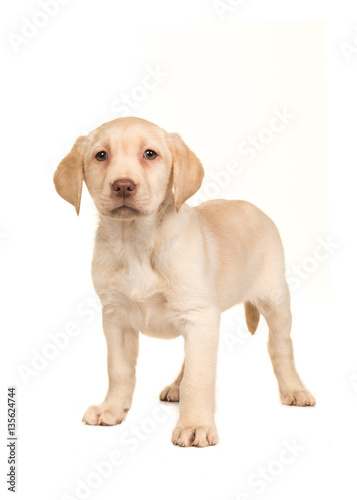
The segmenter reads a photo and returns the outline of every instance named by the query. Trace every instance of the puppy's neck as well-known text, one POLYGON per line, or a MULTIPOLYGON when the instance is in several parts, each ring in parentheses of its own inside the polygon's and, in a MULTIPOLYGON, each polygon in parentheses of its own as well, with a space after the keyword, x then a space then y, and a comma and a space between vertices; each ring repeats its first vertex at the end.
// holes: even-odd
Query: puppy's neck
POLYGON ((107 239, 117 243, 119 240, 121 245, 132 246, 136 248, 140 247, 141 251, 146 249, 150 250, 166 244, 171 240, 181 234, 182 225, 187 217, 191 208, 184 204, 178 213, 176 212, 174 198, 173 194, 169 192, 166 196, 156 212, 152 214, 141 216, 128 220, 122 220, 110 217, 100 216, 99 221, 99 230, 107 239))

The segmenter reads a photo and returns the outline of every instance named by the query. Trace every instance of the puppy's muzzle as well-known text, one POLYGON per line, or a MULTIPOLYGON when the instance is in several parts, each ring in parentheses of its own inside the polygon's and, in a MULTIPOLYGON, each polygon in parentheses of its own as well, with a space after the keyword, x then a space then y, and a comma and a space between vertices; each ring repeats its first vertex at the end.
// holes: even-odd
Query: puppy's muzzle
POLYGON ((136 189, 136 185, 132 180, 128 179, 120 179, 115 181, 114 181, 112 185, 112 190, 113 194, 114 194, 120 198, 127 198, 134 194, 136 189))

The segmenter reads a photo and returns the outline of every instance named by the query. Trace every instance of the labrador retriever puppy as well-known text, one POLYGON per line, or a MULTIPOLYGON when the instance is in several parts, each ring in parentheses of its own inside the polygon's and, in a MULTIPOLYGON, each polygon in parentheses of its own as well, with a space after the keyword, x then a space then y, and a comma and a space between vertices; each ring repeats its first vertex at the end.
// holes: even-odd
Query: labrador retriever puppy
POLYGON ((60 196, 73 205, 79 214, 83 179, 99 213, 99 219, 92 265, 92 276, 95 289, 102 303, 103 330, 106 338, 109 387, 103 403, 87 409, 82 421, 91 425, 114 425, 123 422, 130 408, 135 384, 135 373, 140 332, 149 336, 168 339, 183 335, 185 346, 185 360, 178 378, 161 392, 160 399, 164 401, 179 401, 180 416, 171 436, 175 445, 204 447, 217 444, 218 438, 214 419, 216 363, 221 312, 238 303, 244 303, 248 331, 255 334, 261 313, 269 326, 268 350, 279 386, 281 402, 288 405, 314 406, 315 400, 302 384, 294 365, 292 342, 290 337, 291 319, 289 291, 285 277, 283 248, 278 231, 272 221, 256 207, 245 201, 213 200, 193 208, 184 203, 200 188, 204 173, 201 162, 176 133, 170 133, 143 119, 128 116, 105 123, 87 135, 78 138, 69 154, 61 161, 54 175, 55 187, 60 196))

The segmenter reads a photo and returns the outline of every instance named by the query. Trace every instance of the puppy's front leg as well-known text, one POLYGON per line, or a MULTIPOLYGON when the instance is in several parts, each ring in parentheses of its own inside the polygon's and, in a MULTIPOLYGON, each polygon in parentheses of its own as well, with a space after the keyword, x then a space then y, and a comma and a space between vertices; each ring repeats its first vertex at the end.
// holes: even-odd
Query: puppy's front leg
POLYGON ((188 323, 183 334, 185 341, 185 366, 183 378, 180 387, 180 418, 172 434, 172 442, 183 447, 193 446, 202 447, 214 445, 219 441, 214 421, 215 399, 215 389, 216 367, 219 331, 219 313, 215 311, 210 313, 206 311, 205 315, 193 323, 188 323))
POLYGON ((94 425, 112 425, 119 424, 125 419, 126 415, 130 408, 136 380, 135 371, 138 353, 139 337, 139 333, 126 326, 121 326, 120 319, 113 311, 107 311, 103 307, 103 328, 107 343, 107 356, 109 387, 104 401, 99 405, 89 406, 82 420, 87 424, 94 425))

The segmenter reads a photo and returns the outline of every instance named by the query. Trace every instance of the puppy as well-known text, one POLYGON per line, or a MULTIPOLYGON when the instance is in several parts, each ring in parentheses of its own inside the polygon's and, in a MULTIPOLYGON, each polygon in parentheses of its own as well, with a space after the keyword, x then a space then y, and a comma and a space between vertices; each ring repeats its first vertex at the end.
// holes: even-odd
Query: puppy
POLYGON ((55 187, 60 196, 73 205, 79 214, 83 179, 99 213, 99 219, 92 265, 92 276, 95 289, 102 303, 103 330, 106 338, 109 387, 103 403, 87 409, 82 421, 91 425, 114 425, 122 422, 130 408, 135 384, 135 370, 138 352, 139 333, 167 339, 182 335, 185 343, 185 360, 178 378, 161 392, 160 399, 164 401, 180 401, 180 416, 172 435, 172 442, 183 447, 216 445, 218 437, 214 420, 216 363, 221 312, 238 303, 244 303, 248 331, 255 334, 261 313, 269 326, 268 350, 279 386, 281 402, 288 405, 314 406, 315 400, 302 384, 294 365, 292 342, 290 337, 291 319, 289 290, 285 278, 283 249, 278 231, 272 221, 257 208, 248 202, 220 200, 210 201, 193 208, 184 203, 200 188, 204 173, 201 162, 176 133, 169 133, 146 120, 130 117, 116 119, 77 139, 72 149, 59 165, 54 176, 55 187))

